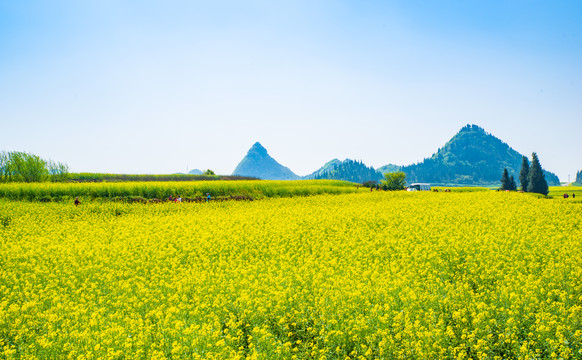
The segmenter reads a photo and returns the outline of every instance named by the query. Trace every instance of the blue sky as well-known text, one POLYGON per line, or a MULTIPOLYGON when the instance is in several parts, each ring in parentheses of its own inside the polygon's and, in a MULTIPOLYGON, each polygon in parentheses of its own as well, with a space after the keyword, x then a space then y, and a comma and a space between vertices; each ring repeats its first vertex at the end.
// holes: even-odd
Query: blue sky
POLYGON ((430 156, 465 124, 477 124, 525 155, 537 152, 543 167, 558 174, 563 182, 582 168, 582 65, 582 2, 576 1, 210 1, 0 1, 0 150, 26 151, 69 164, 72 171, 127 173, 171 173, 196 168, 210 168, 221 174, 230 174, 253 143, 259 140, 278 161, 300 175, 308 174, 333 158, 353 158, 377 167, 390 163, 406 165, 430 156))

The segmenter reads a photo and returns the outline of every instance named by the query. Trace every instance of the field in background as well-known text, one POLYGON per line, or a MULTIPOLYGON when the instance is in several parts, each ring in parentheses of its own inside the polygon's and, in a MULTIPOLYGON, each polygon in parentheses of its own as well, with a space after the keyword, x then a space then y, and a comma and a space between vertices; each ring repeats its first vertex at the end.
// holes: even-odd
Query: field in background
POLYGON ((582 357, 582 224, 580 203, 542 199, 528 194, 493 192, 365 192, 353 194, 267 199, 261 201, 143 205, 108 202, 90 202, 78 207, 63 203, 35 203, 0 200, 0 358, 26 358, 225 359, 468 359, 537 359, 582 357))
POLYGON ((163 200, 171 196, 175 197, 180 196, 186 200, 203 200, 208 192, 213 199, 224 199, 231 198, 256 199, 278 197, 307 196, 321 194, 334 194, 364 191, 353 183, 333 180, 274 181, 256 180, 250 180, 228 181, 217 180, 213 181, 208 181, 120 182, 55 183, 12 183, 0 184, 0 198, 15 200, 40 201, 48 202, 55 201, 69 201, 77 196, 82 200, 143 200, 158 199, 163 200))
POLYGON ((118 174, 96 173, 71 173, 67 175, 68 181, 73 182, 124 182, 137 181, 141 182, 148 181, 200 181, 223 180, 258 180, 254 178, 238 176, 216 175, 202 175, 180 174, 157 175, 137 174, 118 174))
POLYGON ((549 192, 548 196, 556 198, 563 198, 564 193, 569 195, 568 200, 578 200, 582 201, 582 186, 555 186, 549 188, 550 192, 549 192), (575 198, 572 197, 573 194, 575 194, 575 198))

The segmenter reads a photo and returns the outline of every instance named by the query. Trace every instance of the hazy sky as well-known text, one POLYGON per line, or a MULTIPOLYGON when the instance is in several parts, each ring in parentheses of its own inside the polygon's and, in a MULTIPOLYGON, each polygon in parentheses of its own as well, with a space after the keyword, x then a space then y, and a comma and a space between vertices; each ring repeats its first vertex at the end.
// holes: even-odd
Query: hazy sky
POLYGON ((308 174, 333 158, 352 158, 376 167, 390 163, 406 165, 430 156, 467 123, 477 124, 525 155, 536 151, 544 168, 554 172, 564 181, 582 167, 582 1, 498 1, 494 0, 456 1, 355 1, 174 1, 72 0, 18 1, 0 0, 0 150, 31 152, 69 165, 72 171, 127 173, 170 173, 209 168, 221 174, 230 174, 255 141, 261 142, 275 159, 300 175, 308 174))

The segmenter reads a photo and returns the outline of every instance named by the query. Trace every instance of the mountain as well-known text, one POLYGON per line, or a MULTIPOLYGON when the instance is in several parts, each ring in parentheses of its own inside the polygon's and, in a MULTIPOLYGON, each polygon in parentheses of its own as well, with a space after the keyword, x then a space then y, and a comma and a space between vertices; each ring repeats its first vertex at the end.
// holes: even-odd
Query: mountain
POLYGON ((325 164, 320 168, 314 172, 310 174, 303 177, 303 179, 313 179, 317 176, 319 176, 326 172, 328 172, 332 170, 337 165, 342 163, 343 162, 337 159, 333 159, 325 164))
POLYGON ((193 169, 189 171, 188 174, 193 175, 202 175, 203 173, 204 172, 198 169, 193 169))
POLYGON ((381 173, 377 171, 372 167, 367 166, 360 161, 356 161, 347 159, 342 162, 336 161, 338 159, 334 159, 326 164, 319 170, 326 169, 312 177, 315 179, 328 179, 350 181, 350 182, 361 183, 368 181, 378 181, 383 179, 384 177, 381 173))
POLYGON ((388 164, 376 169, 378 170, 377 171, 381 172, 382 174, 387 173, 397 172, 401 170, 402 166, 392 164, 388 164))
POLYGON ((300 179, 300 176, 296 175, 288 168, 280 164, 268 154, 267 150, 257 141, 249 150, 245 157, 239 163, 233 173, 235 175, 253 177, 269 180, 296 180, 300 179))
MULTIPOLYGON (((426 182, 436 184, 465 184, 469 185, 482 184, 498 184, 505 168, 518 182, 519 172, 521 168, 522 155, 513 149, 507 144, 476 125, 466 125, 441 148, 435 154, 419 163, 407 166, 403 166, 401 170, 406 173, 407 182, 411 183, 418 182, 426 182)), ((544 171, 546 179, 549 185, 559 185, 559 179, 555 174, 544 171)))

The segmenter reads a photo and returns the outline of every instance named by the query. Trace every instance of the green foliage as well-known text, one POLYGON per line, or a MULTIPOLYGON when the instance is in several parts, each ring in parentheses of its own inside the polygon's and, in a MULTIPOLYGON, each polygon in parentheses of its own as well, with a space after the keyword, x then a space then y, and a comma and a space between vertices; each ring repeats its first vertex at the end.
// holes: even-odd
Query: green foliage
POLYGON ((396 172, 392 173, 388 173, 384 174, 385 179, 382 182, 383 186, 381 187, 385 190, 404 190, 406 185, 406 176, 404 172, 396 172))
POLYGON ((528 157, 523 156, 522 159, 522 163, 520 172, 519 177, 519 179, 522 191, 527 192, 528 185, 529 169, 530 169, 529 162, 527 158, 528 157))
POLYGON ((508 190, 512 191, 517 190, 517 186, 514 178, 513 175, 509 176, 508 174, 508 170, 504 168, 503 174, 501 180, 501 190, 508 190))
POLYGON ((536 153, 534 152, 532 155, 532 161, 528 177, 528 192, 539 193, 537 194, 547 195, 549 191, 548 185, 545 179, 544 173, 536 153))
POLYGON ((214 171, 209 169, 208 169, 202 174, 208 176, 212 176, 216 175, 214 171))
POLYGON ((326 172, 328 172, 332 170, 338 165, 342 163, 343 162, 337 159, 333 159, 325 164, 320 168, 314 172, 310 174, 303 177, 305 180, 313 179, 317 176, 321 176, 322 175, 326 172))
POLYGON ((45 181, 48 177, 47 162, 36 155, 23 152, 7 152, 2 155, 1 165, 2 167, 3 181, 28 182, 38 182, 45 181))
POLYGON ((69 177, 69 170, 68 165, 59 162, 57 163, 54 162, 49 160, 47 163, 49 176, 50 176, 51 181, 59 181, 57 182, 67 181, 69 177))
POLYGON ((372 180, 368 181, 365 181, 362 185, 363 187, 372 188, 376 188, 378 185, 378 181, 372 180))
MULTIPOLYGON (((431 157, 426 159, 419 163, 402 167, 402 171, 406 173, 409 182, 426 182, 436 184, 497 184, 499 180, 499 175, 506 167, 510 173, 517 174, 520 168, 523 156, 513 149, 509 145, 475 125, 467 125, 431 157)), ((546 172, 546 177, 551 184, 559 185, 559 178, 554 174, 546 172)))
POLYGON ((50 160, 45 160, 36 155, 23 152, 0 152, 0 182, 40 182, 48 180, 55 181, 66 181, 68 178, 68 166, 63 163, 56 163, 50 160))
POLYGON ((372 167, 368 167, 360 161, 356 161, 348 159, 342 162, 337 163, 329 170, 315 176, 314 179, 328 179, 348 181, 356 183, 363 183, 367 181, 378 181, 383 179, 383 175, 372 167))
POLYGON ((205 201, 205 193, 212 193, 213 199, 222 200, 245 200, 278 197, 311 196, 311 195, 348 193, 364 191, 349 182, 330 180, 271 181, 252 180, 242 181, 225 181, 215 180, 190 182, 181 181, 171 182, 116 182, 54 183, 22 184, 16 183, 0 184, 0 197, 12 200, 41 201, 70 201, 78 196, 84 202, 88 200, 116 200, 132 202, 139 198, 157 201, 161 201, 167 199, 169 195, 180 195, 184 201, 205 201))
POLYGON ((501 190, 509 190, 510 182, 507 168, 505 168, 501 179, 501 190))
POLYGON ((508 190, 514 191, 517 190, 517 186, 514 178, 513 175, 511 175, 509 181, 509 185, 508 190))

